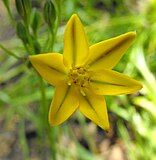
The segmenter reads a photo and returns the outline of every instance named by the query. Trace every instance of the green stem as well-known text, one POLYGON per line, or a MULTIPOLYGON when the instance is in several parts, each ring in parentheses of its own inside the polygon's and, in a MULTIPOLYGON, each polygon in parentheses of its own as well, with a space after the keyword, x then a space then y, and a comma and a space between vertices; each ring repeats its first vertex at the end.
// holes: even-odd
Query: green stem
POLYGON ((55 38, 56 38, 53 30, 51 32, 51 41, 50 39, 51 45, 51 51, 53 51, 54 42, 55 38))
POLYGON ((50 52, 51 51, 52 53, 53 49, 54 43, 55 36, 54 38, 54 33, 53 29, 49 29, 50 35, 49 33, 48 38, 46 42, 46 51, 50 52))
MULTIPOLYGON (((48 142, 50 146, 51 154, 51 158, 52 160, 56 160, 56 142, 57 132, 56 128, 51 128, 48 123, 48 110, 46 100, 46 92, 44 83, 43 79, 39 76, 40 85, 41 99, 41 104, 40 113, 42 128, 42 138, 41 136, 43 144, 45 143, 45 138, 46 135, 48 138, 46 138, 47 139, 50 141, 48 142)), ((43 153, 43 157, 45 156, 43 153)))
POLYGON ((57 4, 57 9, 58 13, 57 11, 58 14, 56 22, 56 25, 53 31, 53 39, 55 40, 56 39, 56 35, 57 33, 58 27, 61 21, 61 0, 57 0, 59 1, 55 4, 57 4))
POLYGON ((19 137, 21 148, 23 152, 23 155, 25 160, 29 160, 29 151, 27 141, 25 135, 25 124, 22 116, 21 119, 19 130, 19 137))
POLYGON ((24 46, 26 51, 27 51, 30 56, 31 52, 31 51, 27 45, 27 43, 26 45, 23 41, 23 46, 24 46))
POLYGON ((88 145, 91 152, 96 154, 97 153, 97 149, 95 145, 94 141, 91 135, 89 134, 86 125, 87 127, 84 116, 82 116, 82 115, 78 113, 78 119, 80 123, 81 124, 85 139, 88 141, 88 145))
POLYGON ((22 58, 18 56, 4 47, 4 46, 0 44, 0 48, 6 53, 11 56, 12 56, 17 59, 21 59, 22 58))
POLYGON ((56 7, 57 5, 57 13, 58 13, 57 17, 56 22, 53 28, 49 28, 49 32, 50 32, 48 39, 46 41, 46 50, 51 51, 53 51, 54 42, 56 38, 57 32, 61 19, 61 0, 56 0, 59 1, 57 3, 55 2, 56 7))
POLYGON ((41 110, 42 123, 45 124, 47 123, 47 116, 46 111, 47 113, 46 104, 46 94, 45 87, 43 79, 39 76, 40 87, 41 97, 41 108, 40 112, 41 110))
POLYGON ((51 156, 52 160, 57 160, 57 156, 56 143, 58 132, 56 127, 50 128, 52 127, 48 126, 48 137, 51 142, 50 143, 51 156))
MULTIPOLYGON (((28 23, 24 21, 27 34, 28 40, 29 45, 33 51, 33 54, 36 54, 35 48, 33 42, 29 29, 29 24, 28 23)), ((29 48, 25 45, 24 45, 27 50, 29 50, 29 54, 31 55, 32 54, 29 48)))
POLYGON ((47 138, 45 138, 47 134, 46 132, 47 128, 47 111, 46 106, 47 108, 46 103, 46 92, 44 82, 42 78, 41 79, 40 75, 38 75, 40 86, 41 100, 41 104, 39 110, 39 115, 40 119, 39 126, 39 131, 38 129, 39 135, 41 148, 40 149, 42 150, 40 150, 42 158, 43 160, 45 157, 45 153, 44 155, 45 149, 44 151, 46 143, 45 139, 47 138))

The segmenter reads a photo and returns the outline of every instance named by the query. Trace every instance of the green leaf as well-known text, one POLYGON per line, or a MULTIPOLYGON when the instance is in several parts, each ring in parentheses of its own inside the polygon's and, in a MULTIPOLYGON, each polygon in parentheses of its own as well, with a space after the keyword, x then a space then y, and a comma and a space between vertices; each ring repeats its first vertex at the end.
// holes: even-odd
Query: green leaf
POLYGON ((19 14, 26 24, 30 23, 29 22, 30 15, 31 11, 31 5, 30 0, 15 0, 16 8, 19 14))
POLYGON ((32 15, 31 19, 32 17, 31 22, 31 27, 33 31, 33 32, 35 35, 36 37, 37 31, 41 22, 41 17, 39 13, 35 8, 32 13, 32 15))
POLYGON ((17 25, 17 29, 16 27, 18 37, 25 43, 27 44, 28 42, 28 38, 26 29, 24 25, 22 24, 24 23, 18 22, 17 25))
POLYGON ((56 18, 56 11, 54 5, 51 0, 48 1, 47 0, 44 6, 44 17, 45 21, 51 29, 52 28, 53 28, 56 18))

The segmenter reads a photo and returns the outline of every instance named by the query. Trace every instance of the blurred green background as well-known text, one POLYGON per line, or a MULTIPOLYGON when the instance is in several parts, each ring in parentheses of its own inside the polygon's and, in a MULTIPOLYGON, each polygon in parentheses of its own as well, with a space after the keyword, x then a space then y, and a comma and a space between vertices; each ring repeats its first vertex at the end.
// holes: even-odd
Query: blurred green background
POLYGON ((31 0, 31 5, 26 3, 27 7, 24 14, 20 9, 16 9, 15 0, 1 0, 0 3, 0 160, 98 160, 156 160, 156 78, 156 0, 87 0, 61 0, 53 0, 52 12, 48 13, 45 6, 46 0, 31 0), (80 114, 76 112, 68 121, 57 127, 50 128, 48 124, 47 116, 50 103, 53 96, 54 88, 42 80, 35 72, 27 60, 27 55, 49 52, 53 51, 62 53, 63 47, 63 36, 65 25, 68 20, 73 13, 77 13, 84 24, 88 39, 90 45, 97 42, 122 34, 126 32, 136 30, 137 34, 136 40, 116 67, 115 70, 125 73, 136 79, 141 81, 144 86, 142 90, 135 94, 118 96, 108 96, 106 98, 111 126, 110 132, 106 133, 80 114))

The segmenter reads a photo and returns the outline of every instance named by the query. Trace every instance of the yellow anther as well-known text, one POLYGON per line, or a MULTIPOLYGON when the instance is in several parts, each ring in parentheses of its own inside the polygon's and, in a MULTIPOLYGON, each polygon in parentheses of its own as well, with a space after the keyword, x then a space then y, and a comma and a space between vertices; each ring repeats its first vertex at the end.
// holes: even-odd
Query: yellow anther
POLYGON ((85 67, 72 67, 74 68, 70 69, 68 76, 69 79, 68 84, 69 85, 74 84, 80 87, 81 88, 81 92, 84 96, 85 94, 83 90, 82 92, 82 88, 87 86, 88 84, 89 86, 90 79, 90 75, 88 71, 85 67))
POLYGON ((86 95, 83 89, 81 87, 80 91, 83 96, 87 96, 86 95))
POLYGON ((71 84, 71 82, 68 82, 69 87, 71 84))

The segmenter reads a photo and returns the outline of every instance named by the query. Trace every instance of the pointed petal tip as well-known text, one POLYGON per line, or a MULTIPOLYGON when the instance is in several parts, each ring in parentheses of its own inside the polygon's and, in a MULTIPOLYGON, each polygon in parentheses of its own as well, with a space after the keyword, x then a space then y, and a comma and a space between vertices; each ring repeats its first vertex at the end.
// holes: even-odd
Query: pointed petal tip
POLYGON ((138 89, 136 90, 140 90, 144 87, 143 86, 140 81, 134 80, 135 82, 134 86, 138 89))
POLYGON ((31 61, 32 60, 34 56, 30 56, 27 58, 31 61))
POLYGON ((36 58, 44 54, 40 54, 38 55, 32 55, 28 57, 31 62, 38 59, 36 59, 36 58))
POLYGON ((139 89, 137 90, 141 90, 143 87, 143 86, 139 81, 138 83, 138 87, 139 89))
POLYGON ((108 123, 108 126, 101 126, 101 127, 105 132, 109 132, 110 130, 110 125, 108 123))
POLYGON ((53 127, 57 125, 50 122, 49 123, 50 127, 53 127))
POLYGON ((80 20, 79 16, 75 13, 73 15, 72 13, 71 19, 76 20, 80 20))
POLYGON ((138 82, 133 86, 131 87, 133 88, 132 91, 131 91, 127 93, 124 94, 131 94, 137 92, 143 88, 143 86, 140 82, 136 81, 138 82))
MULTIPOLYGON (((49 115, 49 119, 48 122, 49 120, 49 125, 52 127, 56 126, 60 124, 61 124, 61 122, 57 122, 53 117, 52 119, 49 115)), ((62 121, 62 123, 63 123, 63 122, 62 121)))
POLYGON ((28 58, 32 64, 38 63, 40 61, 40 57, 44 54, 40 54, 38 55, 32 55, 28 57, 28 58))
POLYGON ((74 14, 73 13, 71 17, 76 18, 79 16, 75 13, 74 14))
POLYGON ((132 38, 135 38, 137 33, 135 32, 137 31, 130 31, 132 32, 129 32, 126 34, 132 38))
POLYGON ((107 128, 103 130, 108 134, 112 131, 111 130, 110 126, 107 128))
POLYGON ((49 122, 50 127, 54 127, 58 125, 54 123, 51 123, 49 122))
POLYGON ((126 38, 127 39, 129 39, 134 40, 136 36, 136 31, 132 31, 128 32, 125 32, 127 33, 120 35, 126 38))
POLYGON ((36 59, 36 55, 32 55, 34 56, 29 56, 28 58, 31 63, 33 63, 36 59))
POLYGON ((48 121, 50 126, 52 127, 57 126, 64 122, 65 120, 64 121, 60 121, 56 115, 51 115, 50 111, 48 114, 48 121))

